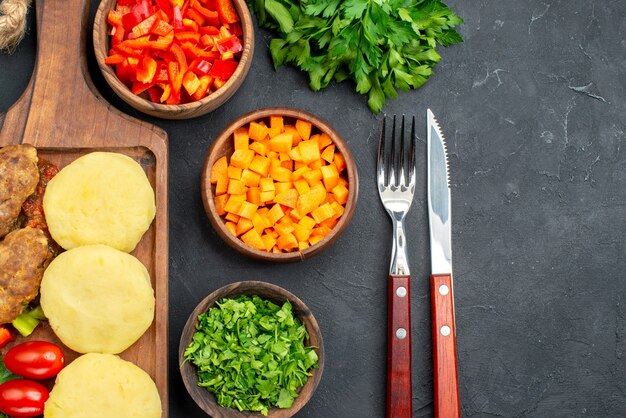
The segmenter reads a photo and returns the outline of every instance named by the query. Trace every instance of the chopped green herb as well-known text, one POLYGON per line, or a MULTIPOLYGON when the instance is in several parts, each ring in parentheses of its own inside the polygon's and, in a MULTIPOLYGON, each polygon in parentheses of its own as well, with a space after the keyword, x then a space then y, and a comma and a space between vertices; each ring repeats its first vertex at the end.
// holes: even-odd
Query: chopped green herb
POLYGON ((355 81, 357 93, 368 94, 368 105, 373 112, 379 113, 386 99, 397 97, 397 89, 405 91, 418 88, 425 83, 432 73, 432 68, 442 59, 436 50, 436 43, 445 46, 464 41, 453 28, 464 21, 439 0, 246 0, 255 13, 260 26, 276 30, 280 36, 271 40, 269 47, 276 70, 280 65, 289 63, 309 74, 311 90, 316 91, 326 87, 332 79, 338 82, 351 78, 355 81))
MULTIPOLYGON (((0 384, 4 383, 8 381, 17 379, 21 379, 21 377, 14 374, 7 369, 2 358, 0 358, 0 384)), ((2 418, 1 414, 0 418, 2 418)))
POLYGON ((196 365, 199 385, 214 393, 221 406, 253 411, 267 415, 270 407, 290 408, 298 395, 297 390, 306 383, 312 368, 317 368, 318 357, 313 347, 305 347, 304 342, 309 337, 305 327, 293 314, 291 305, 287 300, 282 307, 256 296, 241 295, 233 299, 222 299, 212 308, 198 317, 197 330, 184 354, 185 359, 196 365))

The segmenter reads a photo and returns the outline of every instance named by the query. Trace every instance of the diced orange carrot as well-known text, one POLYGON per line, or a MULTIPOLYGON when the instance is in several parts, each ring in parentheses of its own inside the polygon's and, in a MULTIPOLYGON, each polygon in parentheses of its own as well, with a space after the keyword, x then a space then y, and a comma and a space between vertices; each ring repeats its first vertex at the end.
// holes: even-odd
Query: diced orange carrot
POLYGON ((308 167, 313 170, 319 169, 325 164, 323 164, 324 162, 325 161, 320 158, 308 164, 308 167))
POLYGON ((299 224, 295 224, 293 225, 294 229, 294 235, 298 241, 307 241, 312 232, 312 229, 307 228, 299 224))
POLYGON ((265 229, 270 227, 269 223, 265 217, 261 215, 257 212, 252 219, 252 222, 255 229, 261 234, 265 229))
POLYGON ((223 177, 219 177, 216 187, 215 194, 219 195, 223 194, 227 192, 229 180, 227 176, 223 177))
POLYGON ((289 189, 275 196, 274 201, 283 205, 291 208, 295 208, 296 206, 299 194, 296 189, 289 189))
POLYGON ((236 214, 241 206, 241 204, 245 201, 246 195, 244 194, 240 194, 242 195, 231 195, 228 200, 224 207, 224 211, 236 214))
POLYGON ((226 221, 230 221, 236 224, 240 219, 240 216, 234 213, 227 213, 225 217, 226 221))
POLYGON ((265 250, 269 252, 274 247, 276 243, 276 239, 270 235, 266 234, 265 234, 261 237, 264 243, 265 250))
POLYGON ((291 208, 290 214, 289 212, 290 217, 297 221, 299 221, 302 217, 294 207, 292 210, 291 208))
POLYGON ((238 236, 247 232, 252 229, 253 229, 252 221, 246 218, 241 217, 237 224, 236 233, 237 237, 238 236))
POLYGON ((241 127, 236 129, 235 130, 233 135, 234 137, 234 149, 236 150, 240 149, 244 150, 248 149, 249 143, 248 127, 241 127))
POLYGON ((283 133, 277 135, 270 139, 269 143, 269 147, 271 151, 286 153, 290 151, 292 147, 293 137, 290 133, 283 133))
POLYGON ((298 242, 298 247, 299 251, 302 251, 310 246, 307 242, 298 242))
POLYGON ((244 183, 240 180, 231 179, 229 182, 227 193, 231 195, 245 195, 246 191, 247 193, 247 188, 244 183))
POLYGON ((285 125, 283 131, 283 132, 292 134, 293 140, 292 139, 293 146, 297 145, 302 139, 295 126, 291 125, 285 125))
POLYGON ((261 250, 265 250, 265 244, 258 232, 254 229, 250 229, 250 230, 241 236, 242 241, 256 249, 261 250))
POLYGON ((333 194, 331 193, 327 193, 326 197, 323 203, 330 203, 328 204, 336 203, 337 201, 333 194))
POLYGON ((259 174, 264 177, 268 175, 270 167, 270 159, 260 155, 255 155, 249 165, 249 169, 259 174))
POLYGON ((270 225, 272 226, 285 215, 282 209, 279 204, 275 204, 270 210, 267 215, 270 225))
POLYGON ((332 231, 330 229, 329 227, 322 225, 320 225, 313 229, 312 235, 318 235, 325 236, 332 231))
POLYGON ((282 250, 275 245, 272 249, 272 253, 282 253, 282 250))
POLYGON ((308 170, 310 171, 305 171, 302 175, 302 176, 307 182, 311 187, 318 183, 322 180, 322 174, 320 170, 308 170))
POLYGON ((278 182, 273 184, 277 195, 282 193, 290 189, 294 189, 293 183, 291 182, 278 182))
POLYGON ((274 225, 274 229, 280 234, 278 235, 285 235, 289 234, 293 232, 295 228, 294 228, 293 224, 286 223, 281 221, 282 222, 279 222, 274 225))
POLYGON ((330 136, 329 135, 325 133, 321 133, 318 141, 319 149, 321 150, 327 147, 331 144, 332 144, 332 140, 330 136))
POLYGON ((268 134, 268 128, 265 126, 256 122, 251 122, 249 126, 249 137, 252 139, 256 141, 260 141, 264 139, 268 134))
POLYGON ((337 202, 333 202, 332 204, 331 202, 331 206, 335 214, 334 214, 333 218, 336 219, 337 219, 342 216, 345 211, 345 210, 344 206, 343 206, 337 202))
POLYGON ((347 200, 348 200, 349 190, 344 186, 340 184, 339 184, 333 188, 332 192, 336 199, 338 203, 343 204, 341 205, 346 204, 347 200))
POLYGON ((330 204, 326 203, 313 210, 311 213, 314 219, 317 223, 321 223, 327 219, 332 218, 335 213, 333 209, 330 204))
POLYGON ((302 178, 303 173, 310 170, 310 168, 306 166, 305 166, 298 168, 292 172, 291 179, 292 181, 296 181, 302 178))
POLYGON ((320 241, 324 239, 324 236, 320 235, 311 235, 308 241, 311 246, 315 245, 316 244, 320 241))
POLYGON ((288 169, 283 167, 277 166, 279 167, 274 167, 270 168, 270 175, 275 181, 280 182, 289 182, 291 179, 291 170, 288 169))
POLYGON ((260 175, 259 174, 247 169, 242 171, 241 180, 247 187, 257 187, 259 184, 260 179, 260 175))
POLYGON ((244 150, 235 150, 231 158, 231 165, 244 169, 248 169, 255 156, 255 151, 248 149, 244 150))
POLYGON ((298 149, 299 147, 302 162, 308 164, 320 159, 321 155, 317 143, 313 141, 304 140, 298 144, 298 149))
POLYGON ((229 179, 233 179, 240 180, 242 172, 242 169, 238 167, 235 167, 231 165, 232 166, 228 166, 228 177, 229 179))
POLYGON ((284 121, 282 116, 278 115, 272 116, 270 116, 270 123, 269 134, 271 138, 275 137, 277 135, 281 134, 283 131, 284 125, 284 121))
POLYGON ((320 157, 329 163, 332 163, 334 158, 335 146, 336 145, 328 145, 323 151, 320 157))
POLYGON ((327 191, 331 191, 334 187, 338 185, 339 179, 339 174, 334 164, 332 164, 325 166, 321 167, 320 170, 322 174, 324 185, 327 191))
POLYGON ((211 170, 210 183, 212 184, 216 184, 220 178, 227 178, 227 170, 228 164, 226 155, 216 161, 213 166, 211 170))
POLYGON ((273 228, 270 228, 266 229, 265 233, 271 236, 275 239, 277 239, 279 235, 273 228))
POLYGON ((293 182, 295 188, 300 195, 306 193, 310 190, 310 187, 307 182, 303 179, 300 179, 293 182))
POLYGON ((265 156, 268 150, 268 148, 264 143, 263 141, 256 141, 248 145, 248 148, 254 151, 261 156, 265 156))
POLYGON ((225 226, 229 232, 236 236, 236 223, 228 221, 228 222, 225 223, 225 226))
POLYGON ((294 235, 290 233, 288 234, 280 235, 278 239, 277 240, 277 246, 282 250, 289 251, 298 248, 298 242, 294 235))
POLYGON ((249 187, 247 191, 247 201, 255 205, 259 206, 261 205, 260 194, 260 189, 257 187, 249 187))
POLYGON ((297 223, 300 225, 308 229, 312 229, 311 230, 315 227, 316 223, 314 219, 308 216, 303 216, 299 222, 297 223))
MULTIPOLYGON (((239 211, 236 213, 243 218, 249 219, 253 219, 253 218, 256 213, 257 208, 258 210, 258 206, 251 203, 247 201, 244 201, 241 205, 239 211)), ((332 207, 331 210, 332 212, 332 207)))
POLYGON ((308 140, 310 137, 311 132, 312 128, 312 123, 305 121, 301 120, 297 120, 295 126, 298 133, 303 140, 308 140))
POLYGON ((265 204, 273 201, 275 197, 275 191, 273 190, 268 190, 270 191, 260 192, 260 200, 262 204, 265 204))
POLYGON ((224 207, 229 196, 228 194, 222 194, 224 195, 217 196, 214 198, 214 202, 217 214, 221 216, 226 214, 226 212, 224 209, 224 207))
POLYGON ((304 215, 308 214, 319 206, 323 201, 325 197, 326 193, 323 187, 321 189, 317 187, 313 187, 310 191, 306 193, 299 196, 297 203, 296 208, 299 214, 304 215))
POLYGON ((308 168, 306 163, 305 163, 301 161, 294 161, 294 170, 297 170, 301 168, 306 167, 308 168))
POLYGON ((289 170, 291 176, 291 173, 293 169, 293 163, 290 159, 289 161, 285 161, 281 162, 280 166, 289 170))
POLYGON ((340 173, 346 168, 346 163, 344 158, 342 154, 340 153, 335 153, 334 158, 334 163, 340 173))
POLYGON ((270 191, 274 191, 275 190, 275 186, 274 181, 270 178, 261 178, 260 181, 260 188, 262 192, 270 191))
POLYGON ((325 227, 331 230, 335 227, 338 222, 338 220, 337 219, 329 218, 320 223, 320 225, 325 227))
POLYGON ((291 159, 295 161, 301 161, 302 159, 302 155, 301 157, 300 149, 297 147, 295 147, 291 149, 288 154, 291 159))

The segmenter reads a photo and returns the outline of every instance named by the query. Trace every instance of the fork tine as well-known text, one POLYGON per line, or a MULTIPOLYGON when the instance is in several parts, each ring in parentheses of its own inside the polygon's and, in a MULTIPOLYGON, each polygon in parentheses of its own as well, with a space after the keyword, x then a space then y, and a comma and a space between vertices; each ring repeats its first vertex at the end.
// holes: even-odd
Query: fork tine
POLYGON ((406 186, 407 185, 406 181, 407 177, 406 178, 405 164, 406 166, 405 159, 405 116, 403 113, 401 121, 401 126, 400 143, 401 141, 399 168, 400 169, 399 176, 398 185, 406 186))
POLYGON ((385 148, 386 124, 386 115, 383 116, 381 135, 380 138, 378 151, 377 170, 378 179, 377 180, 379 186, 384 186, 386 183, 385 158, 385 148))
POLYGON ((413 116, 412 119, 411 134, 410 132, 411 138, 411 144, 409 160, 409 176, 408 180, 410 185, 415 184, 415 170, 416 160, 415 156, 416 152, 416 145, 415 122, 415 116, 413 116))
POLYGON ((396 127, 396 115, 394 115, 393 118, 392 130, 390 151, 389 166, 388 164, 389 170, 389 185, 393 185, 397 186, 398 184, 395 173, 396 171, 395 167, 396 163, 395 158, 395 149, 396 127))

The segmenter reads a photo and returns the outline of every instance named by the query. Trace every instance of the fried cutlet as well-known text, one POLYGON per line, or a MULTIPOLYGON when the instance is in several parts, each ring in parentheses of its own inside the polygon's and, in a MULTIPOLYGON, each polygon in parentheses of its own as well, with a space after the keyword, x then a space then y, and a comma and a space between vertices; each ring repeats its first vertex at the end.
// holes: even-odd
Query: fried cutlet
POLYGON ((25 305, 36 297, 38 293, 44 270, 52 256, 48 248, 48 240, 42 230, 28 227, 8 233, 0 245, 0 324, 12 322, 22 312, 25 305))
POLYGON ((23 203, 35 190, 39 180, 38 162, 37 151, 32 145, 12 145, 0 148, 0 238, 4 236, 14 229, 23 203))

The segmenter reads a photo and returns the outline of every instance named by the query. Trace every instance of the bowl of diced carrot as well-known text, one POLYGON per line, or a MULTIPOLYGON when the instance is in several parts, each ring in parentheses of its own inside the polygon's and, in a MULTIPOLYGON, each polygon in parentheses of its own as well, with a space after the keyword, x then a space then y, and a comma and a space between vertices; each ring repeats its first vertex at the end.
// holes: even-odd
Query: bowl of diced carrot
POLYGON ((118 96, 134 108, 150 115, 168 119, 186 119, 199 116, 214 110, 228 100, 242 84, 251 66, 254 47, 254 34, 250 12, 244 0, 102 0, 95 16, 93 32, 94 49, 98 65, 105 79, 118 96))
POLYGON ((239 118, 223 130, 212 143, 205 160, 201 181, 201 191, 205 210, 214 229, 234 249, 253 258, 267 261, 286 262, 302 260, 320 252, 332 245, 347 227, 355 209, 358 193, 358 177, 356 165, 344 140, 326 122, 307 112, 286 108, 266 108, 249 113, 239 118))

